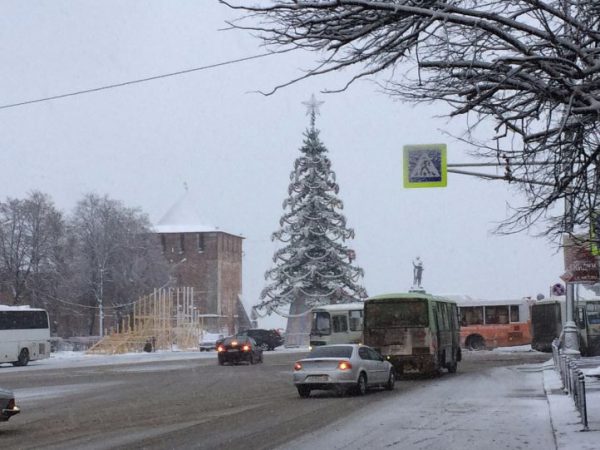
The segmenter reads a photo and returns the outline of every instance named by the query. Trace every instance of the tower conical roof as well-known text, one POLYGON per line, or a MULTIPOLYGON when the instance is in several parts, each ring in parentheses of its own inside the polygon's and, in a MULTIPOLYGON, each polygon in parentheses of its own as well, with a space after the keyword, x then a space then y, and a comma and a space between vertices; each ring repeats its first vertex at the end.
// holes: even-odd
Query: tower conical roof
POLYGON ((174 204, 158 222, 154 227, 155 233, 177 233, 200 232, 208 232, 219 231, 217 227, 203 223, 193 201, 189 195, 187 190, 181 198, 174 204))

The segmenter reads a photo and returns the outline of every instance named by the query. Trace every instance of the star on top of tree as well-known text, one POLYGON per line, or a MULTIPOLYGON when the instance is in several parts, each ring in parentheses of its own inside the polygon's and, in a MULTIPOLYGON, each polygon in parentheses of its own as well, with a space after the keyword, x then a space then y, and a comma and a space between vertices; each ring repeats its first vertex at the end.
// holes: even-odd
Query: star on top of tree
POLYGON ((301 103, 307 107, 307 112, 306 114, 311 116, 311 127, 315 128, 314 127, 315 123, 315 118, 317 114, 320 114, 319 110, 320 106, 325 102, 323 101, 317 101, 317 100, 314 94, 312 94, 310 100, 301 103))

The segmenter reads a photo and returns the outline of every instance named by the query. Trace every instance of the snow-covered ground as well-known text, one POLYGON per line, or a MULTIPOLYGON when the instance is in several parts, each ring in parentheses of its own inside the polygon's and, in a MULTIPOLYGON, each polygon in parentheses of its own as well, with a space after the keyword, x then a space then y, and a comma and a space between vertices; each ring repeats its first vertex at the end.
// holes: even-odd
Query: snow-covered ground
MULTIPOLYGON (((589 431, 582 431, 583 426, 578 412, 571 397, 564 393, 559 373, 553 369, 553 364, 549 362, 551 369, 544 371, 544 387, 546 391, 558 448, 564 450, 576 449, 581 450, 600 450, 600 381, 586 376, 586 394, 589 431)), ((586 373, 590 375, 599 369, 589 369, 586 373)))
MULTIPOLYGON (((0 364, 0 375, 2 372, 3 368, 10 368, 10 372, 27 370, 28 371, 37 370, 54 369, 66 367, 81 367, 111 365, 139 363, 148 363, 170 361, 205 359, 216 359, 216 352, 212 351, 208 352, 192 351, 165 351, 117 354, 113 355, 90 354, 80 351, 61 351, 52 353, 50 358, 36 361, 31 361, 27 367, 14 367, 10 364, 0 364)), ((274 353, 304 353, 308 351, 308 348, 289 348, 279 347, 275 349, 274 353)))
MULTIPOLYGON (((469 374, 442 377, 427 384, 428 393, 425 397, 420 389, 408 390, 400 397, 385 399, 340 421, 288 444, 285 448, 304 449, 325 448, 346 450, 368 448, 379 449, 388 448, 414 450, 447 450, 478 449, 484 441, 486 450, 506 449, 546 450, 555 448, 561 450, 600 450, 600 385, 587 390, 589 430, 585 432, 572 398, 564 393, 559 375, 551 359, 543 364, 498 368, 492 369, 487 375, 469 374), (451 401, 448 389, 453 392, 451 401)), ((494 352, 510 352, 531 351, 529 346, 495 349, 494 352)), ((398 383, 397 389, 402 389, 402 384, 398 383)))
MULTIPOLYGON (((358 411, 344 420, 305 436, 294 442, 291 447, 301 449, 325 448, 336 449, 389 448, 408 449, 453 449, 476 448, 476 443, 487 442, 486 450, 520 448, 524 449, 599 450, 600 444, 600 368, 587 369, 587 399, 589 431, 583 433, 581 420, 571 397, 564 393, 559 375, 550 360, 543 364, 491 369, 487 377, 480 374, 459 374, 455 376, 443 376, 427 384, 428 396, 423 396, 419 389, 406 391, 400 398, 383 399, 374 405, 358 411), (448 389, 464 394, 464 401, 447 401, 448 389)), ((122 368, 128 371, 144 370, 147 362, 156 370, 156 363, 216 358, 216 352, 183 351, 110 355, 88 355, 83 352, 64 352, 53 353, 49 359, 31 362, 26 368, 0 365, 0 373, 9 367, 11 372, 54 369, 69 367, 84 367, 140 363, 138 367, 122 368)), ((30 397, 51 397, 61 395, 60 389, 72 389, 59 385, 55 388, 21 389, 18 396, 25 401, 30 397)), ((530 346, 497 348, 493 352, 530 352, 530 346)), ((309 348, 289 348, 279 347, 274 353, 306 353, 309 348)), ((402 383, 398 383, 397 389, 402 389, 402 383)))

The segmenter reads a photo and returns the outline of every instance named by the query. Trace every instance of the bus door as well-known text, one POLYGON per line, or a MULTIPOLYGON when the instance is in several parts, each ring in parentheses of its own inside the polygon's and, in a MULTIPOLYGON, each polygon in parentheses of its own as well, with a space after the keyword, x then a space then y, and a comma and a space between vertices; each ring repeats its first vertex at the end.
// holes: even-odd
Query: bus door
POLYGON ((342 343, 346 343, 348 339, 348 326, 347 313, 346 312, 338 314, 331 313, 332 331, 332 344, 342 343))
POLYGON ((589 301, 584 304, 586 305, 577 307, 576 312, 576 323, 579 329, 580 339, 580 351, 586 356, 600 356, 600 302, 591 302, 589 301))
POLYGON ((442 349, 442 343, 440 325, 438 305, 436 303, 432 303, 432 312, 433 320, 435 328, 435 333, 436 334, 432 333, 432 353, 435 357, 435 364, 439 365, 441 359, 440 357, 440 353, 442 349))
POLYGON ((454 343, 455 339, 451 324, 451 309, 449 305, 445 303, 434 304, 434 310, 435 324, 437 328, 437 335, 438 345, 437 360, 441 365, 446 366, 453 363, 454 359, 454 343))

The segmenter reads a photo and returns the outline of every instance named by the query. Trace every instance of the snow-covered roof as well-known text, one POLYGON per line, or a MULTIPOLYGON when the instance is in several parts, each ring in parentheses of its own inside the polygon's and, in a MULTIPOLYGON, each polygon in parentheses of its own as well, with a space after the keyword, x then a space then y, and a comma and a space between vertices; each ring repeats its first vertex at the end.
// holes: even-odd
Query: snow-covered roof
POLYGON ((327 305, 317 306, 313 308, 313 310, 326 309, 324 310, 331 311, 341 311, 351 309, 363 309, 364 307, 364 303, 360 302, 355 302, 353 303, 339 304, 327 305))
POLYGON ((16 310, 22 311, 26 311, 24 310, 31 311, 41 311, 44 309, 36 308, 32 308, 28 305, 11 306, 7 305, 0 305, 0 311, 18 311, 16 310))
POLYGON ((178 200, 154 226, 154 231, 161 234, 170 233, 187 233, 210 232, 223 232, 238 236, 237 234, 231 233, 221 230, 217 227, 205 223, 200 219, 200 215, 197 211, 196 206, 187 190, 184 195, 178 200))
POLYGON ((462 294, 445 294, 440 296, 454 301, 460 306, 467 306, 486 305, 490 306, 499 305, 515 305, 525 303, 528 301, 524 298, 516 299, 490 299, 474 298, 468 295, 462 294))

